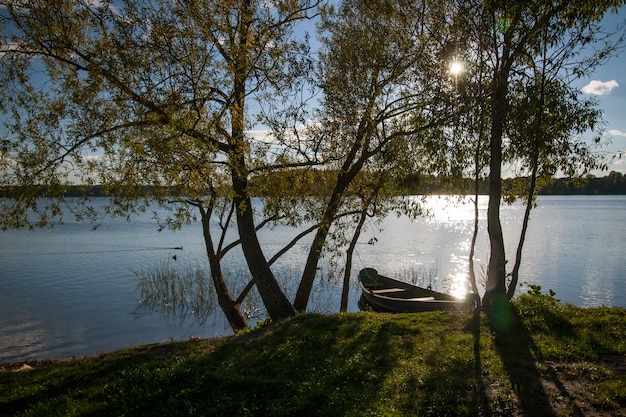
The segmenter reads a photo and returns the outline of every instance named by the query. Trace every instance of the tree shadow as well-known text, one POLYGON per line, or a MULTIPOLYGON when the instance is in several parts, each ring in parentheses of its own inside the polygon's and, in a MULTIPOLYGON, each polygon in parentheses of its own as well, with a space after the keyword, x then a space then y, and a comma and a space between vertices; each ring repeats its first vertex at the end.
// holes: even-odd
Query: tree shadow
MULTIPOLYGON (((60 410, 80 404, 80 415, 205 415, 222 416, 273 415, 322 416, 355 414, 355 404, 367 415, 379 402, 381 388, 398 366, 399 356, 387 353, 396 350, 413 351, 413 338, 403 337, 414 330, 393 318, 373 324, 365 320, 360 321, 345 319, 341 316, 329 317, 306 315, 274 327, 227 339, 231 343, 223 343, 219 340, 159 345, 134 350, 126 354, 122 352, 100 358, 87 358, 83 361, 69 361, 63 366, 43 372, 34 371, 29 377, 37 379, 36 388, 21 396, 2 403, 3 411, 9 415, 51 407, 60 410), (85 397, 91 397, 87 407, 81 399, 85 397), (48 381, 49 372, 55 373, 48 381)), ((25 378, 27 374, 7 373, 0 378, 0 386, 8 379, 25 378)))
MULTIPOLYGON (((571 396, 552 368, 545 362, 541 351, 533 339, 516 308, 508 300, 504 299, 494 302, 489 320, 494 336, 495 347, 500 357, 513 389, 519 401, 519 405, 524 415, 558 416, 558 412, 552 406, 553 399, 556 395, 547 392, 543 382, 551 382, 558 391, 557 395, 574 401, 571 396), (538 367, 538 364, 542 364, 543 376, 538 367)), ((584 413, 575 405, 570 415, 583 417, 584 413)))
MULTIPOLYGON (((471 330, 473 335, 474 369, 474 376, 475 384, 473 395, 473 399, 477 404, 482 404, 486 407, 488 407, 489 401, 486 390, 486 387, 483 378, 483 373, 481 357, 481 309, 477 307, 474 309, 471 326, 471 330)), ((490 410, 484 410, 486 411, 485 415, 491 415, 490 410)))
POLYGON ((440 332, 434 339, 433 348, 424 358, 424 363, 427 367, 424 378, 414 382, 411 388, 416 394, 416 415, 487 416, 498 414, 493 408, 488 393, 488 385, 483 380, 483 367, 481 357, 481 317, 479 309, 472 314, 460 313, 452 317, 455 323, 451 323, 451 328, 463 329, 463 332, 440 332))
MULTIPOLYGON (((188 367, 202 373, 202 378, 212 377, 208 385, 189 387, 190 400, 206 411, 210 415, 292 415, 305 416, 348 415, 355 412, 354 404, 358 404, 364 414, 379 402, 381 388, 397 365, 398 357, 387 353, 396 349, 412 350, 412 339, 403 337, 409 330, 400 323, 389 320, 373 326, 361 321, 343 320, 341 316, 327 317, 307 315, 283 324, 258 336, 252 334, 249 339, 239 338, 237 343, 218 346, 208 357, 202 358, 188 367), (271 345, 266 343, 265 339, 271 339, 271 345)), ((179 393, 176 398, 186 400, 179 393)))

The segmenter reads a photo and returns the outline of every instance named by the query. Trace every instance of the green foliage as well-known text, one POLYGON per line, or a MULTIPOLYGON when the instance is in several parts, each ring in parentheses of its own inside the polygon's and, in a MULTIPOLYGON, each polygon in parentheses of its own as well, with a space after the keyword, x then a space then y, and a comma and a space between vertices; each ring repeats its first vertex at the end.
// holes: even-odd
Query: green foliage
POLYGON ((490 203, 487 214, 491 252, 488 266, 487 289, 513 295, 518 278, 519 262, 515 261, 512 272, 511 288, 507 288, 507 259, 499 215, 500 202, 523 196, 528 203, 515 260, 521 257, 527 222, 534 197, 541 186, 549 184, 558 171, 569 177, 583 176, 591 170, 603 167, 600 155, 594 151, 595 144, 584 140, 584 133, 593 132, 599 141, 603 118, 594 100, 586 99, 574 84, 575 80, 589 75, 623 45, 625 24, 619 23, 613 28, 605 28, 598 23, 601 17, 623 5, 623 1, 593 2, 582 0, 569 2, 546 3, 541 1, 509 2, 495 2, 467 1, 453 2, 456 14, 453 21, 458 32, 457 48, 468 52, 466 70, 459 82, 459 100, 462 104, 457 116, 455 130, 467 139, 460 142, 465 155, 473 155, 473 175, 478 179, 485 176, 488 165, 490 203), (514 180, 506 190, 501 188, 503 170, 512 168, 516 177, 531 177, 530 184, 514 180))
POLYGON ((229 174, 234 170, 244 173, 260 167, 280 170, 293 161, 293 155, 307 151, 289 146, 289 139, 274 145, 271 153, 263 152, 264 142, 247 139, 244 130, 259 122, 273 127, 277 138, 288 120, 299 119, 301 103, 292 100, 295 88, 299 93, 304 75, 310 72, 311 58, 305 37, 293 37, 293 26, 315 14, 316 2, 220 2, 206 0, 175 5, 162 1, 124 1, 119 4, 33 1, 27 5, 12 1, 0 1, 2 46, 0 73, 5 82, 0 90, 0 104, 6 126, 2 149, 2 186, 20 187, 11 197, 26 204, 3 204, 2 211, 14 214, 0 219, 8 227, 48 223, 57 213, 32 203, 36 197, 58 197, 74 184, 102 187, 105 193, 119 197, 119 211, 132 210, 139 196, 167 205, 175 197, 197 205, 206 202, 208 189, 230 197, 229 174), (250 90, 249 96, 237 96, 238 83, 245 82, 250 90), (268 114, 278 115, 277 103, 281 103, 280 111, 290 116, 278 124, 278 116, 269 121, 268 114), (262 107, 250 111, 246 100, 253 100, 262 107), (238 25, 235 19, 248 19, 250 26, 238 25))
POLYGON ((266 318, 266 319, 258 321, 255 325, 255 329, 262 329, 262 328, 270 326, 272 324, 272 320, 270 318, 266 318))
POLYGON ((602 177, 588 176, 578 182, 566 179, 557 179, 551 184, 542 189, 540 193, 547 194, 574 194, 597 195, 610 195, 617 194, 621 195, 626 194, 626 176, 619 172, 612 171, 606 176, 602 177))

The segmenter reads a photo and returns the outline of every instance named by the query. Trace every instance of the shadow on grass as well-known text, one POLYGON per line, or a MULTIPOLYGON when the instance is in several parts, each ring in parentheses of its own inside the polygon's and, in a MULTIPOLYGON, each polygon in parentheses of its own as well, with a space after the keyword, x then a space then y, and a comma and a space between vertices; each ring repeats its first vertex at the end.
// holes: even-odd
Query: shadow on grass
POLYGON ((397 356, 390 353, 395 349, 402 349, 399 345, 392 346, 395 336, 407 332, 401 325, 394 322, 384 322, 375 327, 352 320, 342 320, 341 316, 321 319, 315 316, 308 316, 286 326, 281 326, 270 336, 273 344, 267 345, 262 341, 267 337, 242 343, 237 348, 238 352, 233 352, 233 345, 224 346, 215 351, 207 361, 202 360, 192 365, 218 377, 211 382, 210 390, 207 386, 197 387, 189 399, 206 398, 205 410, 211 409, 210 415, 283 415, 296 416, 361 415, 371 413, 370 408, 380 400, 380 389, 390 373, 396 366, 397 356), (233 357, 237 358, 236 368, 230 362, 233 357), (320 328, 318 322, 323 323, 324 329, 320 328))
POLYGON ((477 310, 472 314, 461 313, 453 316, 454 323, 449 324, 448 329, 460 329, 449 332, 444 331, 437 335, 434 346, 425 362, 428 377, 415 387, 416 397, 415 415, 424 416, 487 416, 494 415, 493 407, 488 397, 485 384, 483 380, 483 370, 481 356, 481 312, 477 310))
POLYGON ((472 321, 473 346, 474 362, 474 376, 475 384, 473 395, 473 400, 478 404, 482 404, 485 409, 485 415, 491 415, 491 411, 487 409, 489 401, 486 391, 486 387, 483 378, 483 374, 481 356, 481 309, 478 307, 474 309, 472 321))
MULTIPOLYGON (((504 299, 494 301, 492 313, 490 317, 490 323, 495 336, 495 347, 500 357, 513 389, 518 398, 520 408, 524 415, 541 416, 549 417, 558 415, 557 411, 553 409, 551 396, 546 390, 544 383, 551 383, 558 391, 558 395, 573 401, 573 399, 556 374, 544 360, 541 352, 532 337, 515 307, 504 299), (543 376, 536 364, 543 364, 543 376)), ((575 405, 570 414, 574 416, 582 416, 585 414, 575 405)), ((552 392, 552 397, 557 396, 552 392)))
MULTIPOLYGON (((507 415, 550 416, 565 415, 553 401, 560 396, 572 403, 567 415, 583 415, 550 363, 545 361, 532 336, 534 318, 542 326, 537 315, 521 317, 507 302, 502 314, 494 315, 505 320, 492 322, 494 333, 487 330, 485 316, 462 313, 422 313, 418 315, 362 314, 325 316, 303 315, 278 325, 231 338, 141 347, 80 360, 35 367, 31 372, 0 371, 0 414, 28 416, 80 415, 85 416, 113 415, 198 416, 309 416, 354 415, 484 416, 507 415)), ((550 318, 559 328, 563 338, 577 336, 566 314, 550 318)))
POLYGON ((105 415, 206 416, 314 416, 375 414, 380 402, 381 389, 398 365, 398 350, 413 351, 413 340, 403 336, 414 329, 407 329, 401 321, 385 320, 372 316, 363 320, 346 320, 340 315, 329 317, 307 315, 263 332, 236 338, 227 344, 217 341, 203 341, 155 346, 138 350, 58 364, 22 373, 5 373, 0 380, 0 387, 9 387, 12 393, 0 394, 0 405, 6 415, 70 415, 93 416, 105 415))
MULTIPOLYGON (((116 397, 126 401, 124 395, 113 395, 115 391, 122 393, 125 387, 133 381, 140 372, 147 376, 177 349, 175 345, 156 345, 147 347, 134 349, 131 353, 116 352, 107 356, 90 357, 77 360, 29 362, 32 369, 22 372, 5 372, 0 381, 0 392, 6 382, 19 391, 19 395, 14 395, 10 398, 0 396, 1 415, 40 415, 53 416, 70 415, 93 416, 107 415, 120 407, 111 410, 110 405, 117 401, 111 399, 116 397), (110 398, 104 397, 105 392, 110 398)), ((135 399, 148 404, 153 396, 146 384, 144 394, 135 399)), ((10 391, 6 389, 5 395, 10 391)))

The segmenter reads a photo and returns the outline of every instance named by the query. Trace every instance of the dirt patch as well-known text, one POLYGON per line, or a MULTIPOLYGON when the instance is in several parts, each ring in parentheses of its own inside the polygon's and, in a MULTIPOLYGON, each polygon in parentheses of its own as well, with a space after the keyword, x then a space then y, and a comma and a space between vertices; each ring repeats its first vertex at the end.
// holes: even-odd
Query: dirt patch
POLYGON ((599 357, 598 364, 603 367, 617 375, 621 377, 626 377, 626 356, 620 355, 615 354, 611 355, 606 354, 599 357))
POLYGON ((0 364, 0 371, 19 372, 25 372, 33 370, 43 366, 49 366, 57 364, 69 362, 82 359, 84 357, 80 357, 76 358, 69 358, 50 360, 52 359, 40 360, 32 360, 9 363, 0 364))
POLYGON ((473 392, 473 400, 484 404, 485 415, 504 415, 517 417, 534 416, 543 416, 626 417, 626 409, 623 398, 601 398, 602 390, 598 388, 599 381, 613 378, 624 381, 626 377, 626 357, 615 355, 602 357, 596 362, 565 363, 545 362, 537 365, 540 375, 538 379, 525 385, 512 387, 508 384, 489 381, 489 374, 484 374, 484 385, 479 392, 473 392))
POLYGON ((617 398, 601 398, 597 383, 608 378, 623 379, 626 374, 626 358, 617 355, 603 358, 597 362, 591 363, 587 362, 579 363, 563 363, 549 364, 542 374, 541 382, 546 396, 549 400, 555 415, 600 417, 607 416, 626 416, 626 410, 615 411, 617 403, 624 400, 617 398))

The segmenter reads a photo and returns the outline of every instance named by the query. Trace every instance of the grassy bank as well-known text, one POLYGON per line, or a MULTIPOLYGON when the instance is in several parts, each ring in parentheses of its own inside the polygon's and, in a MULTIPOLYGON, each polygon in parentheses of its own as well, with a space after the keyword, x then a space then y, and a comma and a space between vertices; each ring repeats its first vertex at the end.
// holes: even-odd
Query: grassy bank
POLYGON ((276 326, 272 325, 236 337, 140 347, 77 360, 20 364, 0 365, 0 415, 62 416, 184 416, 273 416, 458 415, 601 416, 626 416, 626 310, 605 308, 585 309, 560 304, 549 295, 522 296, 495 333, 482 317, 463 312, 393 315, 366 313, 327 316, 303 315, 276 326))

